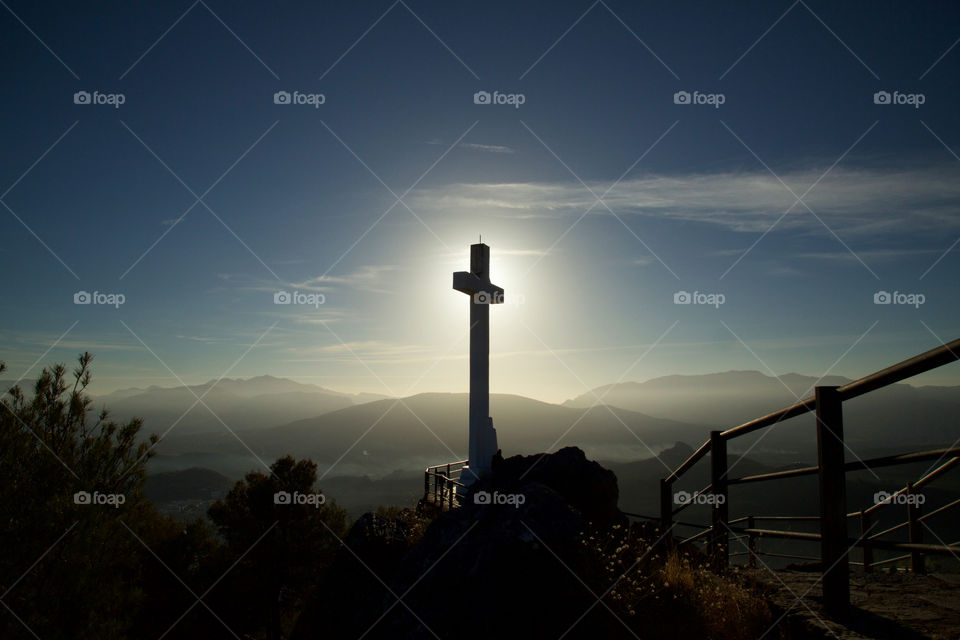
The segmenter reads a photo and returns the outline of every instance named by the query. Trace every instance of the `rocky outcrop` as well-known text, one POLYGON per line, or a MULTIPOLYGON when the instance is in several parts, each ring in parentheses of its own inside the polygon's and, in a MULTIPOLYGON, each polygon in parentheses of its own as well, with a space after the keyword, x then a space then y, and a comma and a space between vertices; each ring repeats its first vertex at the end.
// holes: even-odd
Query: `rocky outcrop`
POLYGON ((325 583, 341 584, 333 602, 317 603, 316 613, 303 617, 294 638, 340 637, 340 630, 350 629, 352 637, 383 638, 559 638, 617 638, 628 633, 598 601, 590 586, 599 569, 588 546, 592 527, 626 523, 626 519, 617 508, 617 476, 586 458, 580 449, 567 448, 550 455, 511 457, 499 462, 491 474, 472 486, 463 506, 436 517, 418 543, 399 553, 405 544, 402 534, 388 533, 386 542, 377 540, 380 524, 361 517, 345 542, 349 546, 325 583))

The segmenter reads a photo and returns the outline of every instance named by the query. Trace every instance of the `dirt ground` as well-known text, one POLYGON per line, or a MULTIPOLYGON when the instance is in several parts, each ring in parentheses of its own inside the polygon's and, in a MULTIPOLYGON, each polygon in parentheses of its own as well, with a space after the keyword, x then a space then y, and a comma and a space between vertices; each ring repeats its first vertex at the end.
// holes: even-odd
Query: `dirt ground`
POLYGON ((865 638, 909 640, 960 640, 960 574, 917 575, 901 572, 851 573, 851 611, 841 619, 830 619, 823 613, 820 574, 814 571, 781 570, 774 572, 759 569, 749 572, 752 576, 771 587, 771 600, 785 617, 783 621, 798 637, 857 639, 865 638))

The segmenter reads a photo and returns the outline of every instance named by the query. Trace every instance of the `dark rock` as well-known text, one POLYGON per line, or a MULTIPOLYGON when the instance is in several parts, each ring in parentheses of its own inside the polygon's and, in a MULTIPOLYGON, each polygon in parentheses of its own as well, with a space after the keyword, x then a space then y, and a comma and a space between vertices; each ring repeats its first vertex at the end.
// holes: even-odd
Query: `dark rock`
POLYGON ((516 456, 500 461, 493 473, 474 484, 467 496, 467 503, 476 501, 475 495, 480 492, 504 494, 523 494, 525 488, 534 484, 542 484, 552 489, 588 521, 600 526, 626 525, 626 518, 618 508, 619 493, 616 475, 596 462, 588 460, 583 451, 576 447, 566 447, 552 454, 542 454, 527 456, 516 456))
POLYGON ((492 474, 473 485, 463 506, 441 514, 428 527, 422 539, 399 558, 396 553, 404 546, 387 522, 361 518, 344 542, 389 586, 389 591, 346 550, 329 579, 343 582, 325 590, 330 600, 317 606, 318 612, 303 620, 293 638, 356 637, 418 640, 422 638, 564 638, 568 640, 631 637, 621 624, 596 598, 602 594, 593 587, 602 571, 597 565, 595 552, 587 546, 593 523, 606 530, 611 524, 627 524, 617 506, 618 488, 615 474, 586 458, 580 449, 567 448, 550 455, 512 457, 498 462, 492 474))

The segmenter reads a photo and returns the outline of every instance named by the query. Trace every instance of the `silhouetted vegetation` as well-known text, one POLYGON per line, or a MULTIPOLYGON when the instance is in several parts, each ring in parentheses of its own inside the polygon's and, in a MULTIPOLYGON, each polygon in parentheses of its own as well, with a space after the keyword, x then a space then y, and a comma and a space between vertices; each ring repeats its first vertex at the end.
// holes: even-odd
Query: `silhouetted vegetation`
POLYGON ((216 599, 224 601, 223 611, 230 626, 270 638, 288 634, 304 602, 322 579, 347 529, 346 512, 334 503, 327 504, 322 495, 313 489, 317 477, 316 464, 309 460, 296 461, 288 455, 272 464, 269 475, 254 471, 237 483, 228 495, 210 508, 209 514, 223 540, 227 558, 238 558, 235 567, 227 567, 230 597, 216 599), (311 496, 316 499, 298 504, 296 496, 311 496), (290 502, 278 501, 277 496, 284 496, 290 502))
POLYGON ((91 379, 91 355, 84 353, 70 376, 62 364, 42 371, 29 396, 14 386, 0 409, 0 583, 6 611, 0 613, 0 638, 62 639, 241 637, 263 639, 355 636, 370 628, 374 637, 390 637, 396 630, 420 628, 391 593, 408 593, 404 602, 442 629, 445 612, 425 604, 440 594, 454 602, 465 595, 455 588, 468 569, 482 585, 516 594, 513 614, 504 611, 501 593, 491 595, 501 608, 484 608, 475 615, 498 628, 550 628, 541 616, 521 623, 517 617, 538 593, 546 611, 576 617, 593 599, 552 555, 555 549, 603 602, 570 637, 585 637, 600 629, 614 638, 628 626, 641 637, 755 638, 771 623, 771 613, 760 592, 744 581, 714 576, 696 553, 653 548, 652 537, 620 523, 616 477, 572 448, 551 455, 531 473, 518 474, 535 459, 512 458, 485 489, 522 491, 529 499, 524 508, 471 506, 433 518, 410 508, 383 507, 349 527, 346 512, 317 489, 317 464, 285 455, 263 470, 249 473, 208 510, 209 519, 183 523, 161 514, 142 493, 155 436, 142 438, 142 421, 114 422, 105 409, 95 413, 86 391, 91 379), (464 537, 476 524, 477 534, 464 537))
POLYGON ((209 511, 213 526, 202 520, 185 523, 160 515, 142 491, 156 435, 141 439, 142 420, 134 419, 122 424, 111 420, 105 408, 95 414, 86 391, 91 379, 91 354, 82 354, 70 378, 63 364, 44 369, 29 395, 15 385, 0 403, 0 587, 7 608, 0 616, 0 638, 66 639, 231 637, 279 637, 283 620, 291 624, 305 595, 315 586, 346 528, 346 513, 334 504, 310 505, 276 504, 274 494, 281 491, 315 495, 316 464, 285 457, 272 464, 270 474, 250 473, 209 511))
POLYGON ((32 637, 31 632, 44 639, 114 637, 126 631, 133 612, 143 603, 143 590, 130 587, 138 572, 143 546, 126 528, 151 518, 151 505, 140 495, 150 444, 136 442, 142 425, 138 419, 121 425, 109 420, 106 410, 94 415, 85 390, 90 381, 90 353, 82 354, 70 382, 63 364, 44 369, 34 385, 32 398, 28 399, 18 386, 11 389, 0 410, 0 516, 2 531, 0 546, 0 587, 9 610, 0 620, 0 637, 32 637))
POLYGON ((741 576, 735 567, 728 576, 721 577, 709 570, 709 558, 691 546, 679 548, 664 544, 657 528, 635 524, 626 531, 617 526, 606 532, 583 535, 582 542, 593 554, 595 571, 590 578, 598 594, 604 593, 603 601, 636 633, 653 638, 710 638, 716 640, 733 640, 741 638, 781 637, 772 627, 776 619, 765 599, 762 587, 741 576))

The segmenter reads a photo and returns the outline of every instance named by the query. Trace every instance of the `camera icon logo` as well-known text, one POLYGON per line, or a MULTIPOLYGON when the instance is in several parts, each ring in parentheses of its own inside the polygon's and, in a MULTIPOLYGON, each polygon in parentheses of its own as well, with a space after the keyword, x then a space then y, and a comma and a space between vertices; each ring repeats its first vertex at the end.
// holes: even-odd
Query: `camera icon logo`
POLYGON ((91 504, 91 493, 84 491, 77 491, 73 496, 74 503, 78 505, 87 505, 91 504))
POLYGON ((879 291, 874 294, 873 298, 874 304, 878 304, 887 305, 892 303, 892 297, 890 293, 886 291, 879 291))
POLYGON ((86 291, 76 291, 73 296, 73 300, 74 304, 91 304, 92 300, 92 297, 90 293, 86 291))
POLYGON ((286 91, 279 91, 274 93, 273 100, 275 104, 291 104, 291 94, 286 91))
POLYGON ((274 503, 278 505, 287 505, 291 504, 291 493, 284 491, 279 491, 274 494, 274 503))
POLYGON ((474 104, 483 105, 487 104, 491 104, 491 94, 486 91, 479 91, 474 93, 473 98, 474 104))
POLYGON ((874 104, 883 105, 891 103, 891 94, 886 91, 879 91, 874 93, 873 98, 874 104))
POLYGON ((75 104, 81 105, 90 104, 91 102, 91 94, 86 91, 78 91, 73 94, 73 100, 75 104))
POLYGON ((691 93, 682 90, 674 93, 673 98, 674 103, 680 105, 691 104, 691 93))
POLYGON ((279 291, 274 293, 273 300, 274 298, 274 304, 292 304, 292 297, 290 293, 286 291, 279 291))
POLYGON ((491 493, 484 491, 479 491, 474 494, 474 503, 478 505, 484 505, 491 504, 491 493))
POLYGON ((692 300, 692 297, 690 293, 685 291, 678 291, 673 294, 673 298, 674 304, 691 304, 692 300))

